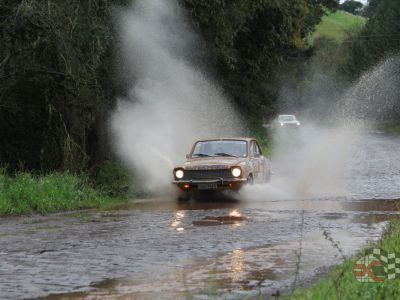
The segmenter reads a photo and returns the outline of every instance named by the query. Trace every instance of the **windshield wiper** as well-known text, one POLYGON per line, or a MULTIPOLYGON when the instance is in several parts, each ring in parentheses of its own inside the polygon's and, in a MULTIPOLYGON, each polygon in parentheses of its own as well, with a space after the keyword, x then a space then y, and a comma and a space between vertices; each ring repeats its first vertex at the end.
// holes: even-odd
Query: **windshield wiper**
POLYGON ((225 156, 234 157, 238 157, 236 156, 231 154, 225 153, 214 153, 214 156, 225 156))
POLYGON ((197 154, 193 154, 192 156, 206 157, 210 157, 210 155, 199 153, 197 154))

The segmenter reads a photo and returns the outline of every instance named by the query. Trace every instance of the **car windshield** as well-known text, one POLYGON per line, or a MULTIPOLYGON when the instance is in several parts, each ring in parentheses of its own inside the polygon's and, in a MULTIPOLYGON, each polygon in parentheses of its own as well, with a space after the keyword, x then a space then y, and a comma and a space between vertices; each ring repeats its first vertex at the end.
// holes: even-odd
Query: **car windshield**
POLYGON ((282 115, 278 117, 278 120, 281 121, 287 122, 294 121, 296 120, 295 116, 291 115, 282 115))
POLYGON ((229 140, 214 140, 212 141, 205 141, 197 142, 193 151, 192 157, 209 157, 207 156, 213 157, 217 156, 238 157, 247 157, 247 141, 229 140))

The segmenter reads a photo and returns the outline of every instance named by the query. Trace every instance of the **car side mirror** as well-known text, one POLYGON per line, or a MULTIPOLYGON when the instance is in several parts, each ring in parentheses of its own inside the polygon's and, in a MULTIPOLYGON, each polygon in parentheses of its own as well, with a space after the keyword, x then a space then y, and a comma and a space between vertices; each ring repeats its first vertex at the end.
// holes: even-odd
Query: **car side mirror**
POLYGON ((190 158, 190 154, 186 154, 186 159, 189 159, 190 158))

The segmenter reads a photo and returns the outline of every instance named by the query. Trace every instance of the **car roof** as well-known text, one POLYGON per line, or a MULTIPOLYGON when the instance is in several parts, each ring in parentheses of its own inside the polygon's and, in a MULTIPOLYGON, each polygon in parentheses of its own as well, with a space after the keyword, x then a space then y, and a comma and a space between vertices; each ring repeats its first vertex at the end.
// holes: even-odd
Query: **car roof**
POLYGON ((285 114, 287 115, 278 115, 278 117, 295 117, 295 115, 289 115, 285 114))
POLYGON ((222 138, 217 138, 203 139, 195 141, 196 142, 216 141, 223 140, 230 140, 245 141, 250 142, 248 141, 256 140, 255 138, 243 137, 224 137, 222 138))

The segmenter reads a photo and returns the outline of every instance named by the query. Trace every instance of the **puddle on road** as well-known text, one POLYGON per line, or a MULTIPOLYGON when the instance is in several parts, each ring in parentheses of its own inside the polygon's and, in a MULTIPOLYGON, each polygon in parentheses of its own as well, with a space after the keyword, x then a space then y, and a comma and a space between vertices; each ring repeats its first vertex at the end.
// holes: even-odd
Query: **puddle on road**
MULTIPOLYGON (((317 232, 305 233, 302 248, 302 255, 300 263, 298 259, 299 241, 291 241, 277 245, 269 245, 244 249, 238 248, 210 259, 202 260, 196 260, 172 272, 148 279, 134 278, 125 278, 108 280, 92 285, 92 291, 50 296, 42 299, 52 300, 63 299, 165 299, 185 299, 189 298, 202 299, 212 298, 224 295, 224 299, 236 298, 241 295, 254 296, 261 292, 271 294, 279 290, 286 290, 291 288, 298 263, 299 263, 300 285, 303 280, 313 278, 326 272, 328 267, 341 261, 341 254, 323 235, 322 231, 317 232)), ((350 253, 365 243, 365 238, 339 230, 330 233, 339 242, 345 253, 350 253)), ((374 233, 373 240, 378 239, 384 226, 379 226, 374 233)))
POLYGON ((241 201, 233 199, 218 199, 208 200, 186 201, 177 202, 172 198, 166 198, 144 199, 133 202, 129 205, 129 208, 145 211, 174 211, 197 210, 229 209, 233 210, 243 208, 261 208, 265 210, 297 210, 301 209, 308 210, 326 210, 330 211, 334 210, 357 211, 400 211, 400 199, 361 199, 354 196, 345 195, 334 197, 318 197, 306 199, 298 199, 255 201, 241 201))
MULTIPOLYGON (((321 223, 317 229, 304 229, 301 245, 301 256, 299 261, 300 239, 296 237, 280 243, 253 247, 239 247, 227 252, 222 252, 211 258, 190 259, 167 271, 155 272, 149 277, 139 275, 118 279, 111 279, 91 285, 88 291, 65 294, 51 295, 42 299, 172 299, 184 299, 188 298, 207 299, 222 296, 226 299, 232 299, 242 296, 256 296, 260 293, 271 295, 277 291, 289 290, 293 285, 295 274, 299 273, 298 285, 304 284, 327 272, 329 267, 342 261, 342 255, 351 255, 368 243, 379 239, 388 220, 399 219, 397 200, 383 201, 369 200, 371 201, 357 201, 344 203, 340 201, 304 201, 304 211, 311 210, 310 214, 321 223), (339 246, 335 246, 328 236, 339 246), (340 211, 333 209, 340 207, 340 211), (374 211, 366 213, 369 209, 374 211)), ((242 214, 240 208, 234 208, 226 215, 208 216, 192 221, 192 226, 201 228, 204 222, 215 222, 211 225, 224 225, 231 226, 236 223, 253 222, 252 218, 242 214)), ((181 232, 186 229, 183 224, 188 212, 184 210, 177 210, 169 227, 181 232)), ((291 212, 271 210, 270 218, 287 218, 291 212)), ((287 208, 291 201, 277 203, 275 210, 287 208)), ((207 234, 211 234, 217 227, 208 228, 207 234)), ((299 224, 294 224, 294 230, 298 230, 299 224)))

